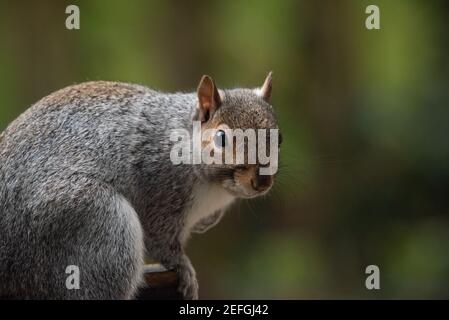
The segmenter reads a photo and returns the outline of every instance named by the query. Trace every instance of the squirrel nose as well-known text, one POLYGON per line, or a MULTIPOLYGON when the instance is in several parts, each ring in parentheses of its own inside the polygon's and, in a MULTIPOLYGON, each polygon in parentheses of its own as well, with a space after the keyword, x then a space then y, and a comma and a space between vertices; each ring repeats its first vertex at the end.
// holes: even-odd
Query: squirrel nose
POLYGON ((271 187, 273 180, 273 176, 269 175, 257 175, 257 177, 250 180, 253 188, 258 191, 264 191, 271 187))

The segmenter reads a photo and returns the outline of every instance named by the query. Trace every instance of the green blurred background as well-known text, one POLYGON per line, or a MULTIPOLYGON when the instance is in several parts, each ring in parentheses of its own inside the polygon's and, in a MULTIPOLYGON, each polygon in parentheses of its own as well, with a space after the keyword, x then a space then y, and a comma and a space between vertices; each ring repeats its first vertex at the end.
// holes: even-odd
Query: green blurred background
POLYGON ((211 74, 221 88, 260 85, 269 69, 274 71, 273 103, 278 113, 283 134, 282 165, 274 190, 265 198, 235 204, 221 224, 204 235, 193 237, 187 250, 200 278, 200 298, 449 298, 449 266, 449 144, 449 2, 433 0, 317 1, 199 1, 192 3, 185 1, 0 1, 0 130, 34 102, 55 90, 74 83, 99 79, 141 83, 163 91, 194 90, 202 74, 211 74), (65 7, 77 3, 81 12, 81 30, 70 31, 65 28, 65 7), (380 266, 381 289, 370 291, 365 288, 365 267, 371 264, 380 266), (367 30, 365 8, 370 4, 379 5, 381 13, 381 30, 367 30))

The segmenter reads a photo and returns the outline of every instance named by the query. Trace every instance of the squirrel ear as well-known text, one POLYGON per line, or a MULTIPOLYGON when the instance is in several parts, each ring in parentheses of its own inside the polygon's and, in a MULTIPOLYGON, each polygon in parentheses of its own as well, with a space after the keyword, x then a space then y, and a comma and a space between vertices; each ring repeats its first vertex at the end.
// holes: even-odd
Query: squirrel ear
POLYGON ((272 77, 273 73, 274 72, 270 71, 267 76, 262 87, 261 88, 256 90, 257 95, 258 95, 262 98, 267 102, 270 102, 272 91, 272 77))
POLYGON ((197 120, 204 122, 208 121, 212 116, 215 111, 221 104, 221 99, 218 91, 213 80, 210 76, 204 75, 201 79, 197 90, 199 105, 197 116, 197 120))

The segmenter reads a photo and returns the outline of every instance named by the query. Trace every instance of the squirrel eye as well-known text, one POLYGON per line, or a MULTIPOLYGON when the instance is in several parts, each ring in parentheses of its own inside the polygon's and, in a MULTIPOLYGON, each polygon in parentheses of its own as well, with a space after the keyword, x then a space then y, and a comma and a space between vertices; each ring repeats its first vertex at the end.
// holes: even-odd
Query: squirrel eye
POLYGON ((226 136, 224 131, 222 130, 218 130, 215 135, 214 138, 214 142, 217 147, 221 148, 225 146, 226 144, 226 136))

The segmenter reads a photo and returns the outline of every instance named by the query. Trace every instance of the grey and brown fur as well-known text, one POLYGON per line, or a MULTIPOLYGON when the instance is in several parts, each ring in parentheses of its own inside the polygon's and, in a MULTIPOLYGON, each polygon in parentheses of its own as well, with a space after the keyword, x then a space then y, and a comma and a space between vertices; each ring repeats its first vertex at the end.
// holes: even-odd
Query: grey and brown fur
MULTIPOLYGON (((135 295, 141 282, 143 262, 146 255, 179 272, 180 281, 179 290, 186 299, 198 298, 198 286, 194 270, 183 249, 191 231, 203 232, 219 220, 225 207, 239 196, 238 191, 224 187, 245 173, 245 168, 228 166, 173 165, 169 157, 172 144, 168 138, 171 130, 177 128, 191 129, 192 120, 201 119, 206 127, 224 121, 231 127, 277 128, 276 118, 268 100, 268 89, 264 94, 248 89, 232 89, 209 97, 207 92, 217 93, 214 83, 208 76, 202 80, 197 93, 160 93, 140 85, 100 81, 84 83, 68 87, 53 93, 39 101, 12 122, 0 136, 0 295, 20 299, 129 299, 135 295), (187 230, 192 208, 201 208, 202 194, 208 190, 218 190, 230 198, 223 203, 223 208, 214 208, 213 212, 202 213, 187 230), (80 289, 68 290, 65 284, 67 276, 65 270, 68 265, 77 265, 80 270, 80 289)), ((212 199, 206 193, 203 199, 212 199)))

